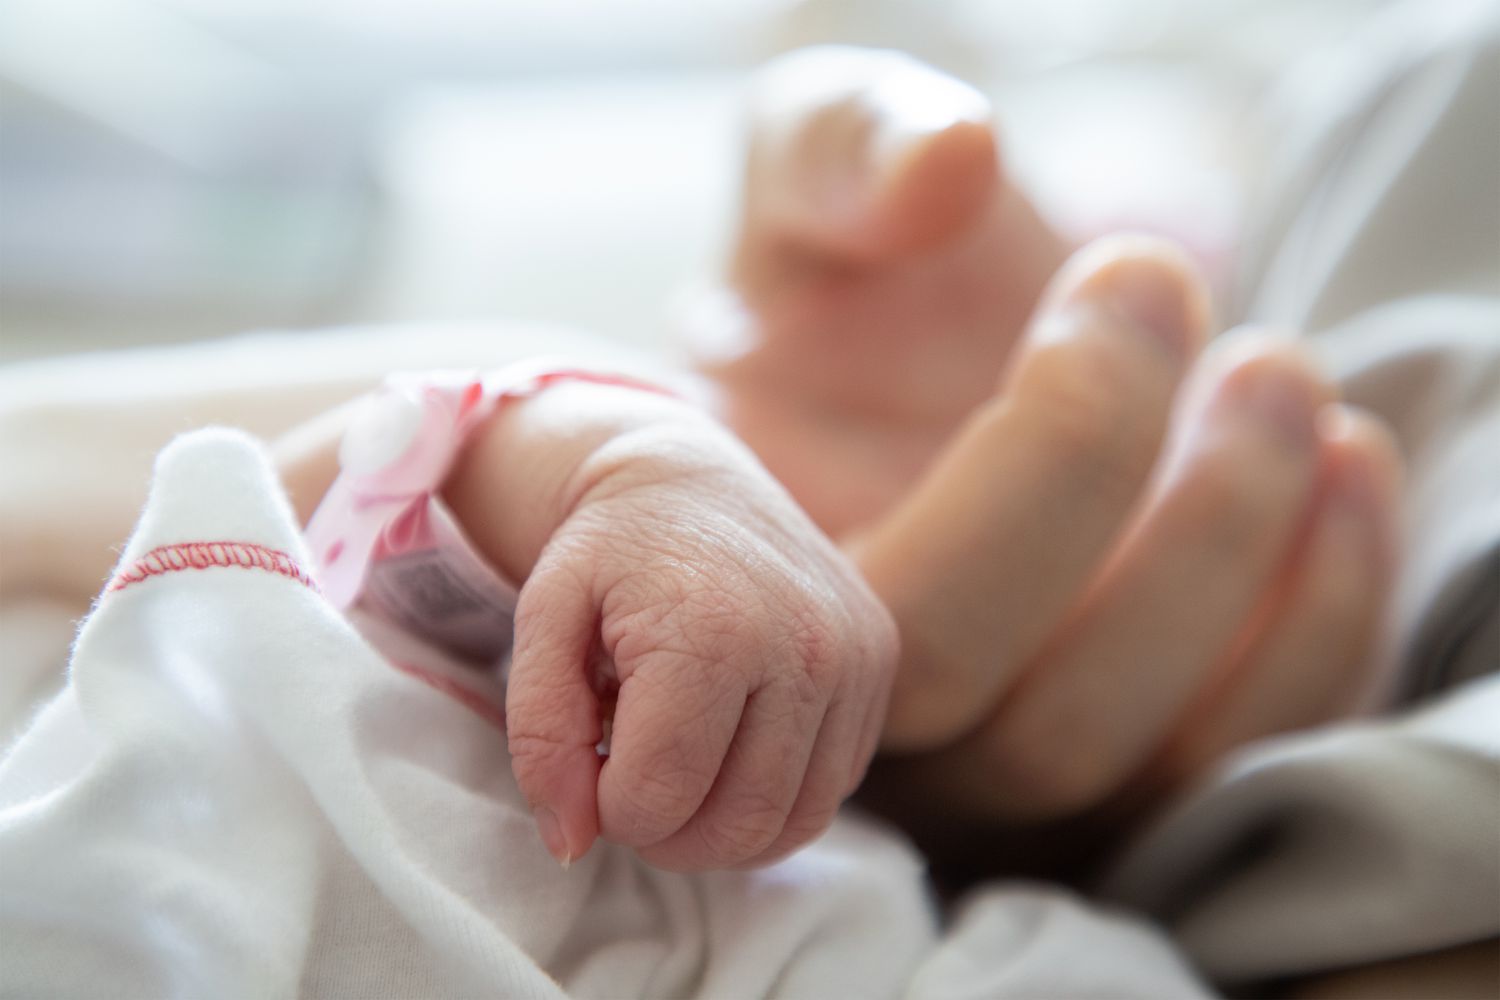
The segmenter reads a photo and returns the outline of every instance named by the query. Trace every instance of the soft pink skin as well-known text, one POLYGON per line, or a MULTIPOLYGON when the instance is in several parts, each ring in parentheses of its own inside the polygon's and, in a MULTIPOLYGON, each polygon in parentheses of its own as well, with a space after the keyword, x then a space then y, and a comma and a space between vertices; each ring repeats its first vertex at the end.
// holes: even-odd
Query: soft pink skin
POLYGON ((524 580, 506 708, 514 772, 552 854, 565 864, 582 856, 598 836, 631 847, 658 867, 687 871, 769 863, 819 835, 862 777, 878 738, 895 661, 895 633, 888 614, 848 562, 742 446, 688 405, 598 385, 558 387, 491 422, 451 482, 447 497, 483 552, 524 580), (593 682, 599 670, 619 681, 609 758, 596 754, 604 708, 593 682))

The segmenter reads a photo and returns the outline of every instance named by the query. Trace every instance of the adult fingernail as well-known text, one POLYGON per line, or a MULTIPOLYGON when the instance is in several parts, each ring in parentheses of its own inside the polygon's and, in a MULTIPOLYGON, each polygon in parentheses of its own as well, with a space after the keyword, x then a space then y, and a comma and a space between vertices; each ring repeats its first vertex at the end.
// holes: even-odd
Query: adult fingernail
POLYGON ((535 808, 534 815, 541 838, 547 850, 565 870, 569 867, 572 858, 558 818, 552 810, 545 806, 535 808))
MULTIPOLYGON (((1337 453, 1329 469, 1328 493, 1331 502, 1360 514, 1372 509, 1377 501, 1377 485, 1365 463, 1347 455, 1337 453)), ((1317 413, 1316 423, 1320 436, 1332 445, 1347 441, 1355 432, 1354 419, 1346 406, 1332 404, 1317 413)))
POLYGON ((924 87, 919 79, 898 101, 885 87, 875 87, 847 103, 828 110, 819 124, 826 133, 821 142, 813 144, 813 155, 801 194, 808 199, 807 212, 846 221, 867 220, 917 171, 936 163, 944 167, 952 184, 971 184, 974 170, 994 175, 993 139, 986 123, 986 108, 976 93, 977 105, 969 103, 959 91, 966 89, 956 81, 942 81, 924 87), (978 155, 982 145, 989 156, 978 155))
POLYGON ((1330 471, 1329 491, 1331 504, 1375 533, 1378 548, 1385 557, 1392 557, 1399 547, 1395 518, 1400 504, 1401 460, 1393 439, 1374 418, 1342 403, 1323 407, 1317 415, 1319 437, 1332 448, 1334 459, 1330 471))
POLYGON ((1086 303, 1106 310, 1130 328, 1142 332, 1178 356, 1186 357, 1192 347, 1206 335, 1210 313, 1206 283, 1197 267, 1185 253, 1169 241, 1149 236, 1121 235, 1098 240, 1081 250, 1068 262, 1059 278, 1063 303, 1086 303))
MULTIPOLYGON (((937 137, 963 127, 987 125, 990 115, 989 104, 977 90, 955 79, 915 64, 903 71, 888 73, 869 88, 865 97, 875 125, 864 155, 874 160, 881 175, 888 177, 899 172, 901 165, 937 137)), ((984 131, 984 140, 989 141, 989 133, 984 131)))
POLYGON ((1327 402, 1326 393, 1314 375, 1300 363, 1293 364, 1263 356, 1232 370, 1220 386, 1219 399, 1232 413, 1248 417, 1271 432, 1282 443, 1296 449, 1311 449, 1317 441, 1316 418, 1318 410, 1327 402))

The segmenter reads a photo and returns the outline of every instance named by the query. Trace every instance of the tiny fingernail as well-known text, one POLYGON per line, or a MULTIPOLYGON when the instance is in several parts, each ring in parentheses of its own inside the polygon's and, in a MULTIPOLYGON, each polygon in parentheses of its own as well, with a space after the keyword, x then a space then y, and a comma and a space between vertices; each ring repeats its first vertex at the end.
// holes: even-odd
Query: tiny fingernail
POLYGON ((564 870, 568 868, 572 859, 559 821, 555 813, 545 805, 536 808, 534 814, 540 835, 547 850, 558 862, 564 870))

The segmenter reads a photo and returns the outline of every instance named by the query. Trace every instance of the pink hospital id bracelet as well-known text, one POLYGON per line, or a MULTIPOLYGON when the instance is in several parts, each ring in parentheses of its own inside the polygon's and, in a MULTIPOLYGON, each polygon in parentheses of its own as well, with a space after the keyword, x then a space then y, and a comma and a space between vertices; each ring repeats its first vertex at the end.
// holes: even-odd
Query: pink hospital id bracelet
POLYGON ((324 595, 341 611, 355 605, 465 658, 490 665, 503 661, 510 647, 517 588, 496 572, 475 550, 438 494, 468 438, 501 407, 564 381, 602 383, 667 394, 661 387, 630 378, 533 361, 509 366, 486 376, 449 372, 393 375, 366 400, 345 434, 339 450, 340 474, 309 522, 305 533, 324 595))

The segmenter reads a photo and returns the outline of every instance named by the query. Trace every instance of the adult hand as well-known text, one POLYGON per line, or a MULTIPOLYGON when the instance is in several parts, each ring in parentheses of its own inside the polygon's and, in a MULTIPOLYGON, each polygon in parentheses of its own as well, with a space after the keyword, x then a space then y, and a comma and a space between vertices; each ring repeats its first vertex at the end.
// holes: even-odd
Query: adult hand
POLYGON ((731 276, 733 308, 703 321, 704 367, 723 387, 726 417, 828 530, 843 535, 899 622, 904 650, 885 735, 886 749, 915 755, 884 766, 884 787, 907 813, 1016 826, 1082 815, 1112 799, 1161 795, 1248 739, 1341 714, 1368 680, 1368 649, 1392 573, 1396 464, 1387 435, 1368 417, 1348 410, 1297 351, 1269 336, 1240 335, 1197 360, 1209 323, 1202 281, 1186 258, 1156 240, 1109 240, 1086 250, 1058 274, 1013 358, 1039 295, 1066 251, 1000 171, 984 102, 974 91, 894 54, 814 49, 772 64, 758 93, 740 243, 731 276))
POLYGON ((1249 740, 1348 714, 1370 683, 1371 646, 1396 565, 1394 534, 1398 465, 1388 434, 1374 419, 1344 406, 1300 352, 1277 338, 1242 330, 1193 358, 1206 327, 1201 288, 1184 261, 1153 241, 1111 238, 1083 250, 1059 273, 996 396, 976 412, 913 490, 867 535, 858 552, 863 569, 898 621, 904 649, 884 738, 887 749, 926 752, 887 769, 886 787, 923 790, 908 806, 1012 826, 1062 820, 1123 797, 1132 808, 1157 800, 1249 740))

